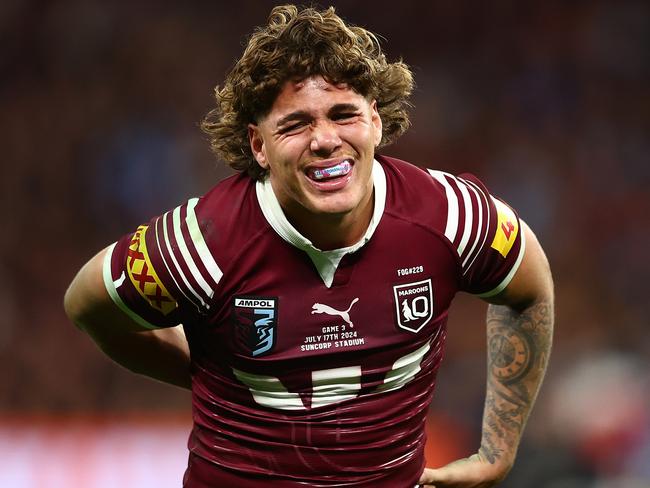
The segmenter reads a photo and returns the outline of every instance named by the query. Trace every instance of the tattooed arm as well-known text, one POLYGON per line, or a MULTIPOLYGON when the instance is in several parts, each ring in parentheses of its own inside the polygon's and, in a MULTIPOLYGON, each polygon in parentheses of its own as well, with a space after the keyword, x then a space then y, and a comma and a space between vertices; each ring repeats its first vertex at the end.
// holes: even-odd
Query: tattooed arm
POLYGON ((424 487, 447 488, 488 488, 497 485, 507 474, 513 465, 523 430, 536 398, 544 376, 551 348, 553 328, 553 285, 548 262, 536 238, 530 229, 522 222, 526 237, 526 253, 521 265, 515 276, 504 292, 490 300, 487 316, 488 370, 485 405, 483 417, 481 446, 477 454, 438 469, 426 469, 420 480, 424 487))

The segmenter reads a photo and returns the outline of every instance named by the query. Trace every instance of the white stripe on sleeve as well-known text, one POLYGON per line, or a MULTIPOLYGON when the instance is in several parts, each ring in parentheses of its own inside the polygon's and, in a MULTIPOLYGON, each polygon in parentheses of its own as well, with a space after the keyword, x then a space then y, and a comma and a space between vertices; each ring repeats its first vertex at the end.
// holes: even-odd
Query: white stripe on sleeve
POLYGON ((173 219, 173 229, 175 238, 182 256, 192 275, 201 288, 210 299, 214 295, 214 291, 206 281, 198 269, 190 253, 184 238, 181 227, 180 210, 181 206, 175 208, 172 215, 173 219))
POLYGON ((114 303, 129 317, 139 325, 147 329, 155 329, 159 328, 141 317, 133 311, 124 303, 117 290, 125 281, 125 271, 123 271, 119 279, 114 281, 112 280, 111 264, 112 256, 115 245, 115 242, 107 249, 103 263, 103 278, 106 289, 114 303))
POLYGON ((467 187, 473 194, 477 203, 477 207, 478 211, 477 219, 476 230, 474 234, 472 244, 463 261, 462 265, 464 270, 465 268, 482 236, 481 237, 483 222, 483 203, 479 194, 476 189, 471 186, 472 185, 467 184, 467 187))
POLYGON ((487 292, 475 295, 479 297, 484 298, 491 297, 503 291, 511 281, 519 267, 523 259, 525 252, 525 235, 520 223, 520 231, 521 235, 520 240, 520 248, 518 256, 515 262, 509 272, 499 285, 498 285, 493 289, 487 292))
POLYGON ((198 197, 188 200, 186 220, 191 238, 202 262, 215 283, 219 283, 223 273, 217 264, 207 246, 203 237, 198 221, 195 210, 195 208, 199 200, 198 197))
POLYGON ((470 196, 465 183, 452 175, 449 175, 452 180, 456 183, 461 193, 463 201, 464 227, 463 233, 459 244, 458 245, 457 249, 459 256, 463 256, 465 250, 471 234, 473 221, 473 211, 470 196))
MULTIPOLYGON (((160 240, 160 233, 158 223, 162 218, 164 227, 167 213, 155 220, 155 230, 156 242, 159 250, 160 256, 169 274, 176 286, 187 300, 197 308, 199 308, 198 304, 190 298, 183 288, 178 282, 175 275, 165 257, 160 240)), ((180 275, 187 287, 193 292, 193 290, 181 272, 180 275)), ((166 248, 173 259, 174 259, 173 254, 169 252, 169 248, 166 248)), ((166 236, 166 227, 163 234, 164 239, 166 236)), ((196 293, 194 293, 195 297, 196 293)))
POLYGON ((459 204, 458 199, 450 184, 446 179, 447 173, 436 170, 428 169, 428 170, 432 177, 442 184, 445 189, 447 200, 448 208, 447 223, 446 221, 445 235, 449 241, 453 243, 458 229, 459 213, 459 204))
MULTIPOLYGON (((170 241, 169 236, 167 222, 167 216, 169 212, 168 212, 162 217, 163 221, 163 230, 165 243, 167 251, 171 258, 177 272, 183 282, 189 291, 199 300, 203 307, 209 308, 203 299, 199 294, 191 285, 188 280, 179 264, 170 241)), ((170 274, 174 275, 173 274, 170 269, 170 274)))
MULTIPOLYGON (((481 253, 487 239, 489 231, 491 214, 490 207, 490 203, 484 192, 473 182, 465 180, 469 185, 471 187, 475 189, 480 198, 481 206, 486 208, 486 222, 485 229, 481 228, 479 229, 478 238, 483 238, 480 245, 473 257, 466 267, 463 262, 464 271, 463 274, 466 274, 481 253)), ((471 253, 467 257, 469 260, 471 253)))

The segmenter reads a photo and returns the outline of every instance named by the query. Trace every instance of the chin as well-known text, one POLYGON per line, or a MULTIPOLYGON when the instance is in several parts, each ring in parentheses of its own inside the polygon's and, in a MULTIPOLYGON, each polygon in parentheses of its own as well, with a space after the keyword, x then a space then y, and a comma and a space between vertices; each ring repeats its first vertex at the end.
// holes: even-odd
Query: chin
POLYGON ((349 213, 359 206, 359 201, 355 199, 351 199, 347 197, 343 197, 342 195, 328 195, 330 196, 320 198, 313 202, 312 208, 315 213, 334 215, 341 214, 341 215, 349 213))

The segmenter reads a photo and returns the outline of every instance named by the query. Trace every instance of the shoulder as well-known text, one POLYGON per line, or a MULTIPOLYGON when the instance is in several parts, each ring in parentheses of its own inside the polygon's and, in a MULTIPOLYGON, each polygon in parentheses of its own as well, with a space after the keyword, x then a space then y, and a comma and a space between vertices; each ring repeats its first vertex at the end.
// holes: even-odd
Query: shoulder
POLYGON ((475 176, 467 173, 456 175, 438 170, 419 168, 409 163, 391 158, 378 157, 386 174, 387 188, 386 214, 426 229, 445 241, 456 257, 462 277, 463 288, 473 293, 498 293, 508 282, 518 266, 524 249, 524 243, 521 237, 518 217, 512 208, 491 195, 483 183, 475 176))
POLYGON ((240 254, 255 240, 255 232, 262 232, 261 213, 257 204, 254 181, 243 174, 223 180, 204 196, 191 199, 138 227, 136 231, 121 238, 108 250, 104 266, 104 279, 108 292, 115 303, 128 313, 139 318, 141 323, 150 328, 175 325, 198 312, 204 314, 219 295, 222 279, 232 267, 233 259, 240 254))
POLYGON ((383 156, 377 156, 377 160, 381 164, 386 176, 387 190, 387 197, 393 211, 412 211, 417 204, 441 202, 444 198, 444 188, 433 179, 427 170, 414 164, 395 158, 383 156))
POLYGON ((217 223, 220 225, 232 225, 236 222, 241 225, 245 220, 246 214, 254 209, 256 200, 255 181, 244 174, 237 174, 224 179, 218 183, 208 192, 197 200, 197 207, 198 217, 201 222, 206 222, 217 223))
POLYGON ((268 227, 261 212, 257 197, 256 182, 245 174, 240 174, 225 179, 220 182, 210 191, 200 198, 191 200, 186 204, 188 209, 187 216, 188 238, 196 245, 203 248, 222 269, 226 268, 232 260, 254 241, 256 235, 267 231, 268 227))
POLYGON ((468 173, 457 175, 438 170, 420 167, 402 160, 380 156, 378 158, 386 174, 387 184, 387 206, 392 211, 416 222, 428 225, 443 232, 450 241, 454 241, 458 233, 458 228, 478 213, 485 214, 491 204, 489 192, 478 178, 468 173))
POLYGON ((432 175, 432 171, 399 159, 382 156, 376 157, 382 166, 386 175, 386 212, 393 217, 408 221, 416 225, 423 226, 435 232, 444 233, 449 207, 449 200, 444 183, 432 175))
POLYGON ((155 221, 159 227, 167 227, 163 231, 174 234, 175 245, 170 246, 170 250, 176 252, 195 247, 191 255, 201 255, 200 250, 205 250, 215 255, 227 254, 230 248, 236 248, 242 244, 236 241, 239 236, 244 236, 250 228, 255 226, 260 213, 256 198, 255 182, 246 175, 240 174, 226 178, 218 183, 209 191, 201 197, 193 198, 164 214, 155 221))
POLYGON ((381 164, 386 174, 388 182, 394 185, 395 190, 399 190, 407 187, 411 188, 416 187, 420 187, 425 190, 431 187, 432 180, 426 169, 409 162, 396 158, 381 155, 377 155, 376 158, 381 164))

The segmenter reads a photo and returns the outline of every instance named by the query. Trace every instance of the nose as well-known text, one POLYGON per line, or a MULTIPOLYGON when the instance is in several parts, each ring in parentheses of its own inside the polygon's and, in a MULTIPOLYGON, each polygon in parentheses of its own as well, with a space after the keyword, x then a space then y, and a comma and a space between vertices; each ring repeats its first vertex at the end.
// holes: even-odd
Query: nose
POLYGON ((312 127, 312 138, 310 144, 310 150, 315 154, 320 156, 324 155, 328 155, 336 151, 342 144, 336 126, 330 122, 322 121, 312 127))

